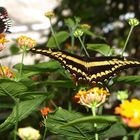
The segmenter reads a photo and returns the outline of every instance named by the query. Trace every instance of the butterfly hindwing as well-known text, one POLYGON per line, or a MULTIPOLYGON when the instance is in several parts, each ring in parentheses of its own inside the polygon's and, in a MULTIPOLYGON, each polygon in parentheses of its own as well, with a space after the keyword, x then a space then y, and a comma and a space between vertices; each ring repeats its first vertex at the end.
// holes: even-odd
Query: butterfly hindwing
POLYGON ((91 83, 98 82, 102 82, 107 79, 107 80, 115 75, 119 72, 125 69, 132 67, 140 67, 140 61, 138 60, 137 60, 130 58, 111 57, 95 57, 97 58, 92 58, 86 63, 88 63, 89 71, 89 79, 91 83))

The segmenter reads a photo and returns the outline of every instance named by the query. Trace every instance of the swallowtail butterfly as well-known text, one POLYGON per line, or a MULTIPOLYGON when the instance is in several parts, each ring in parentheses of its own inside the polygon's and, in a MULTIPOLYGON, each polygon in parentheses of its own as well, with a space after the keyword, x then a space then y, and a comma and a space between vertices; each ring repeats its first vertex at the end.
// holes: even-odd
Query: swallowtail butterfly
POLYGON ((1 33, 10 32, 9 29, 11 26, 11 19, 9 19, 7 10, 3 7, 0 7, 0 35, 1 33))
POLYGON ((114 57, 96 57, 92 58, 86 57, 81 57, 67 52, 53 49, 41 48, 33 48, 32 47, 31 52, 45 55, 56 60, 60 62, 64 68, 68 70, 74 77, 75 78, 77 83, 81 82, 82 81, 88 82, 89 84, 96 83, 102 83, 106 78, 107 80, 110 78, 120 71, 126 69, 133 67, 140 67, 140 60, 137 60, 132 58, 114 57))

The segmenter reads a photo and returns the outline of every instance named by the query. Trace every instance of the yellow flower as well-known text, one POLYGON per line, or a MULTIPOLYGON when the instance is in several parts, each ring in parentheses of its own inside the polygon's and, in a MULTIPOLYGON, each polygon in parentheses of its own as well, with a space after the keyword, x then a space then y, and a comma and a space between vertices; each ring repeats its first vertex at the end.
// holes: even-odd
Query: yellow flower
POLYGON ((36 41, 33 39, 29 37, 25 36, 19 36, 21 37, 17 38, 17 42, 20 47, 22 48, 26 47, 24 48, 29 48, 29 49, 33 48, 36 44, 36 41))
POLYGON ((6 47, 3 45, 9 41, 7 40, 5 34, 0 34, 0 51, 1 51, 6 47))
POLYGON ((19 137, 23 140, 27 139, 28 140, 39 140, 40 136, 40 135, 39 131, 31 127, 26 127, 24 128, 20 128, 18 129, 18 133, 19 137))
POLYGON ((75 37, 81 37, 82 36, 84 32, 83 33, 82 29, 76 29, 74 33, 73 33, 75 37))
POLYGON ((98 107, 106 101, 106 96, 110 95, 108 91, 103 89, 103 88, 100 89, 99 87, 95 87, 91 89, 90 89, 86 91, 87 90, 79 90, 78 92, 75 96, 75 98, 77 102, 78 103, 87 107, 92 108, 93 105, 97 105, 95 106, 98 107))
POLYGON ((83 29, 89 30, 91 27, 89 24, 82 24, 79 26, 83 29))
POLYGON ((126 100, 121 104, 120 105, 120 106, 115 108, 115 114, 120 114, 120 115, 122 118, 123 122, 127 124, 129 127, 133 127, 135 128, 140 127, 140 100, 136 99, 132 99, 131 101, 126 100))
POLYGON ((0 69, 0 77, 14 78, 15 76, 15 75, 9 67, 5 66, 1 66, 0 69))
POLYGON ((46 17, 50 18, 55 16, 55 13, 51 11, 47 12, 45 14, 46 17))
POLYGON ((135 26, 139 25, 140 23, 140 21, 136 18, 132 18, 128 19, 128 21, 129 25, 134 27, 135 26))

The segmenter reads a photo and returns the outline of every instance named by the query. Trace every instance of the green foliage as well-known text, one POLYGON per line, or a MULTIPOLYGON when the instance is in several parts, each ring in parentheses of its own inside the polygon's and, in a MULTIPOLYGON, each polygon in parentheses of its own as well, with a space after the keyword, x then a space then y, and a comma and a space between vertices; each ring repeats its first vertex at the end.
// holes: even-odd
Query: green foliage
MULTIPOLYGON (((66 41, 66 40, 69 36, 69 35, 66 31, 63 31, 56 33, 56 38, 58 41, 58 43, 59 45, 65 41, 66 41)), ((54 36, 50 37, 48 41, 47 46, 51 48, 57 48, 57 47, 54 37, 52 37, 54 36)))
POLYGON ((110 46, 106 44, 87 44, 87 49, 91 50, 96 51, 104 55, 104 56, 108 56, 110 54, 111 50, 110 46))
POLYGON ((101 136, 101 139, 110 138, 120 136, 127 134, 126 130, 125 129, 122 125, 117 123, 115 124, 112 123, 119 122, 121 121, 115 116, 95 116, 97 117, 90 116, 86 117, 83 115, 79 113, 75 112, 72 111, 72 112, 65 110, 61 108, 59 108, 54 112, 49 114, 47 120, 47 128, 52 132, 56 134, 67 138, 68 139, 75 139, 75 140, 79 138, 82 139, 94 139, 93 133, 94 135, 95 131, 94 127, 93 126, 95 122, 96 124, 97 122, 98 126, 97 130, 101 136), (111 133, 114 132, 115 134, 111 133))
MULTIPOLYGON (((114 108, 118 102, 117 99, 109 99, 105 106, 102 106, 102 110, 96 109, 94 113, 92 109, 92 116, 90 108, 86 110, 76 103, 74 96, 80 89, 84 89, 84 90, 93 88, 93 86, 86 83, 81 83, 77 85, 75 76, 70 74, 63 69, 59 62, 55 61, 42 62, 42 60, 36 60, 35 64, 27 65, 23 63, 23 59, 21 62, 13 66, 15 77, 9 78, 5 76, 0 79, 0 113, 3 113, 0 119, 0 132, 9 132, 15 124, 15 131, 18 132, 16 127, 27 126, 32 122, 35 126, 39 126, 41 120, 46 131, 41 133, 48 133, 47 138, 50 135, 57 135, 64 139, 71 140, 75 140, 79 139, 84 140, 92 140, 97 139, 95 134, 98 134, 100 140, 122 137, 131 135, 134 136, 136 132, 124 125, 120 118, 114 115, 114 108), (45 116, 41 117, 37 111, 41 108, 48 106, 54 111, 45 116), (30 120, 25 123, 25 119, 30 120), (95 115, 95 113, 100 115, 95 115)), ((112 36, 111 30, 108 29, 108 24, 114 26, 112 20, 115 13, 118 21, 119 14, 113 11, 111 16, 109 16, 110 13, 105 10, 111 7, 104 8, 105 1, 100 0, 90 1, 82 5, 78 1, 70 2, 61 0, 65 7, 70 4, 70 9, 74 11, 75 16, 79 16, 88 23, 92 23, 93 28, 85 29, 81 27, 82 23, 81 18, 77 17, 64 19, 63 30, 57 32, 52 29, 52 33, 45 44, 39 46, 39 47, 60 48, 77 55, 86 57, 86 54, 93 58, 97 55, 106 56, 112 56, 117 55, 118 48, 122 48, 119 42, 125 42, 125 47, 123 47, 124 51, 128 41, 122 39, 126 35, 121 33, 121 39, 119 40, 115 40, 119 29, 112 36), (103 33, 102 29, 107 29, 109 30, 110 35, 107 33, 103 33), (77 12, 73 9, 80 9, 84 9, 77 12), (68 48, 62 45, 64 44, 69 44, 68 48), (88 8, 85 6, 89 3, 88 8), (97 13, 98 18, 95 17, 97 13)), ((139 88, 133 89, 133 86, 138 87, 140 83, 140 76, 126 76, 127 72, 122 76, 117 75, 117 78, 112 78, 109 83, 109 80, 95 86, 109 88, 111 97, 113 92, 122 96, 121 102, 127 97, 120 93, 119 91, 126 91, 125 83, 130 85, 133 90, 133 96, 137 96, 136 92, 139 88)), ((15 44, 10 47, 11 55, 15 55, 19 53, 20 49, 15 44)), ((138 74, 138 70, 130 71, 130 73, 138 74)), ((0 58, 3 59, 8 56, 5 55, 0 58)), ((87 101, 93 99, 88 97, 87 101)), ((128 53, 132 48, 128 48, 128 53)), ((108 66, 106 70, 111 70, 108 66)), ((128 93, 131 89, 127 89, 128 93)), ((85 102, 81 98, 81 102, 85 102)), ((126 34, 128 30, 125 29, 126 34)), ((61 19, 61 16, 57 17, 61 19)), ((71 64, 66 66, 71 66, 71 64)), ((1 72, 0 76, 2 76, 1 72)))
MULTIPOLYGON (((40 96, 36 97, 37 98, 31 100, 21 101, 18 105, 18 121, 20 121, 28 116, 34 111, 36 110, 37 106, 39 106, 46 98, 46 96, 40 96)), ((16 116, 17 118, 16 113, 16 105, 13 109, 12 113, 11 113, 5 121, 1 124, 0 125, 0 131, 3 131, 14 125, 16 122, 16 116)))
POLYGON ((114 79, 114 83, 127 83, 133 85, 139 85, 140 83, 140 76, 136 75, 138 76, 122 76, 114 79))
POLYGON ((0 96, 6 96, 19 97, 27 91, 27 87, 23 84, 19 82, 9 81, 5 82, 7 81, 3 82, 2 81, 1 79, 0 90, 0 96))

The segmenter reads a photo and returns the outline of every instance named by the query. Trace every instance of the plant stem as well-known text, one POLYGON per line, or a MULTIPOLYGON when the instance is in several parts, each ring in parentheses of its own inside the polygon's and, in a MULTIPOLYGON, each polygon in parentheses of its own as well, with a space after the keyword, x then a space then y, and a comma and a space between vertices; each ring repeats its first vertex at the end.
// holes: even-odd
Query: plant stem
POLYGON ((71 39, 71 45, 73 49, 74 46, 74 37, 72 32, 71 39))
POLYGON ((46 120, 44 117, 45 128, 43 136, 43 140, 45 140, 46 135, 47 131, 46 120))
POLYGON ((53 27, 51 21, 51 19, 49 19, 50 23, 51 32, 56 44, 57 47, 60 51, 60 48, 57 40, 56 37, 53 27))
POLYGON ((129 33, 125 42, 124 47, 123 47, 121 56, 123 56, 125 50, 128 43, 128 41, 132 32, 132 31, 134 27, 135 26, 131 26, 129 33))
POLYGON ((140 131, 136 131, 138 132, 135 132, 134 136, 134 140, 139 140, 140 132, 140 131))
MULTIPOLYGON (((19 78, 21 78, 22 74, 23 63, 25 52, 27 50, 23 49, 23 51, 21 61, 20 70, 19 74, 19 78)), ((24 49, 24 46, 23 47, 24 49)))
POLYGON ((80 35, 78 38, 85 52, 88 57, 90 57, 82 41, 80 35))
MULTIPOLYGON (((92 113, 95 118, 96 115, 96 105, 93 105, 92 108, 92 113)), ((96 140, 100 139, 98 138, 98 134, 96 131, 95 133, 95 140, 96 140)), ((94 125, 95 131, 97 130, 97 124, 95 122, 94 125)))
POLYGON ((19 99, 16 99, 16 119, 15 128, 14 133, 15 131, 14 136, 14 140, 18 139, 17 138, 17 135, 18 123, 19 110, 19 99))

